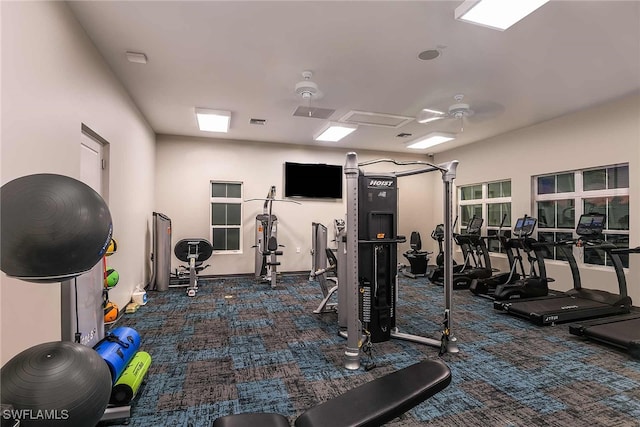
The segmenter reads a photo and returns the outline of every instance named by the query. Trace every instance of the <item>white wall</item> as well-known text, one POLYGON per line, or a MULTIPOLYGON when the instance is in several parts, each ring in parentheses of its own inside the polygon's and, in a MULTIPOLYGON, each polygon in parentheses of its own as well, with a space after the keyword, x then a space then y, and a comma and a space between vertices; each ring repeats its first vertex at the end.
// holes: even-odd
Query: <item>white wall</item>
MULTIPOLYGON (((121 308, 127 303, 134 287, 148 278, 149 230, 153 208, 154 150, 155 136, 147 123, 63 2, 1 2, 2 44, 2 114, 1 179, 3 184, 18 177, 35 173, 55 173, 80 178, 80 130, 83 123, 95 131, 110 143, 110 189, 108 202, 114 225, 114 234, 119 244, 118 252, 108 262, 120 272, 120 283, 109 295, 121 308)), ((34 284, 11 279, 2 273, 0 286, 1 322, 1 343, 0 356, 3 364, 20 351, 38 343, 60 339, 60 284, 34 284)))
MULTIPOLYGON (((511 178, 513 219, 525 213, 532 216, 532 176, 542 174, 628 162, 630 171, 630 247, 640 245, 640 96, 633 95, 623 99, 585 111, 565 116, 526 128, 442 153, 436 156, 436 161, 459 159, 460 165, 456 182, 457 186, 511 178)), ((617 283, 612 269, 594 266, 581 269, 583 286, 617 292, 617 283)), ((557 280, 551 286, 560 290, 567 290, 573 285, 567 263, 548 261, 547 274, 557 280)), ((640 256, 630 254, 630 267, 627 277, 629 292, 636 305, 640 305, 640 256)), ((493 257, 497 268, 504 268, 506 264, 505 258, 493 257)))
MULTIPOLYGON (((278 199, 283 197, 283 162, 345 164, 347 150, 313 148, 293 145, 160 135, 157 137, 156 178, 156 209, 172 219, 172 246, 182 238, 195 237, 210 239, 209 180, 243 181, 244 199, 264 198, 271 185, 276 185, 278 199)), ((329 228, 329 239, 333 238, 333 219, 345 217, 346 205, 343 201, 301 200, 301 205, 290 203, 274 203, 273 211, 278 218, 278 242, 284 245, 280 271, 308 271, 311 266, 311 222, 320 222, 329 228)), ((419 230, 424 237, 431 232, 425 225, 431 210, 429 174, 400 178, 399 234, 409 235, 412 230, 419 230)), ((262 212, 263 201, 244 202, 243 213, 243 254, 214 254, 209 262, 213 265, 202 274, 234 274, 254 272, 255 216, 262 212)), ((359 161, 392 157, 398 160, 427 160, 425 155, 399 156, 387 153, 359 152, 359 161)), ((395 171, 404 168, 392 165, 379 165, 365 170, 395 171)), ((172 268, 182 264, 172 254, 172 268)), ((408 244, 400 246, 401 251, 409 249, 408 244)))

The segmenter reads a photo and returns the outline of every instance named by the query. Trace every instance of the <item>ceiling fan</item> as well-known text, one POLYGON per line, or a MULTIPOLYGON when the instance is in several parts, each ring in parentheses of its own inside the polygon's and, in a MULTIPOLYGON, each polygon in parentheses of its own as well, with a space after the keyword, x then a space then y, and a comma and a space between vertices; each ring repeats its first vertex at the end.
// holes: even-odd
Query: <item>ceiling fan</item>
POLYGON ((422 109, 416 118, 416 122, 423 124, 444 119, 449 119, 460 120, 461 133, 464 129, 464 119, 474 115, 475 111, 471 109, 469 104, 462 102, 464 98, 464 94, 457 94, 453 96, 455 103, 449 106, 447 112, 434 109, 426 108, 422 109))
POLYGON ((323 119, 329 118, 335 111, 334 109, 322 108, 312 106, 312 101, 315 101, 323 97, 323 94, 316 83, 311 80, 313 75, 312 71, 306 70, 302 72, 303 80, 298 82, 295 86, 295 93, 307 104, 298 106, 293 115, 300 117, 323 119))

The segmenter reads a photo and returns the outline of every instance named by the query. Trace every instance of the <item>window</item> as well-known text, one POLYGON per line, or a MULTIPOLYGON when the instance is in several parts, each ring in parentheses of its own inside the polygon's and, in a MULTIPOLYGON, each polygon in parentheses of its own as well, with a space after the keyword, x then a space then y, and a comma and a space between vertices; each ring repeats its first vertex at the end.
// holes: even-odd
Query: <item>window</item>
POLYGON ((503 233, 508 238, 510 234, 511 218, 511 180, 505 181, 500 181, 459 187, 459 229, 463 232, 474 215, 485 219, 483 226, 485 228, 488 239, 487 246, 490 252, 504 252, 500 241, 497 237, 502 223, 503 233), (505 215, 506 217, 503 224, 502 222, 505 215))
MULTIPOLYGON (((577 220, 584 213, 604 213, 607 219, 604 235, 605 240, 621 248, 629 248, 629 166, 625 164, 534 177, 535 210, 538 216, 538 240, 550 242, 573 239, 577 220)), ((585 247, 583 259, 584 264, 607 265, 613 265, 604 251, 585 247)), ((557 248, 549 247, 548 259, 567 260, 563 252, 557 248)), ((628 268, 628 254, 620 256, 624 266, 628 268)), ((578 261, 581 255, 577 252, 573 254, 578 261)))
POLYGON ((242 184, 237 182, 227 182, 211 181, 211 198, 210 202, 211 210, 211 235, 213 247, 215 252, 240 252, 242 249, 241 245, 242 213, 242 184))

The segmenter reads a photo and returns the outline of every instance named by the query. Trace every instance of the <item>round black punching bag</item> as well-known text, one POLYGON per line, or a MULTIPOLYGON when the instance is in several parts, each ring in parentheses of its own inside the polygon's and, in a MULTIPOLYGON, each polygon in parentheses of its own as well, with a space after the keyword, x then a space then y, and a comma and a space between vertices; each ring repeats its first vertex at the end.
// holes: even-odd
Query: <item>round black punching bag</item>
POLYGON ((104 255, 112 237, 112 220, 108 207, 100 195, 87 185, 75 179, 65 176, 53 174, 34 174, 15 179, 2 186, 0 190, 1 253, 1 269, 9 276, 32 282, 57 282, 77 276, 91 269, 104 255))

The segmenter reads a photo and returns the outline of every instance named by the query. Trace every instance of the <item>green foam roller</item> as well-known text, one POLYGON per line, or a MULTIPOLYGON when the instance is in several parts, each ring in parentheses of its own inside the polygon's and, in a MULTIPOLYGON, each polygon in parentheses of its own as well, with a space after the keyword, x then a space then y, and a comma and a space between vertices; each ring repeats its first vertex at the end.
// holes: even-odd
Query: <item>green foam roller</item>
POLYGON ((149 353, 143 351, 139 351, 134 356, 125 369, 112 389, 110 403, 116 405, 125 405, 131 402, 136 395, 151 363, 151 357, 149 353))

